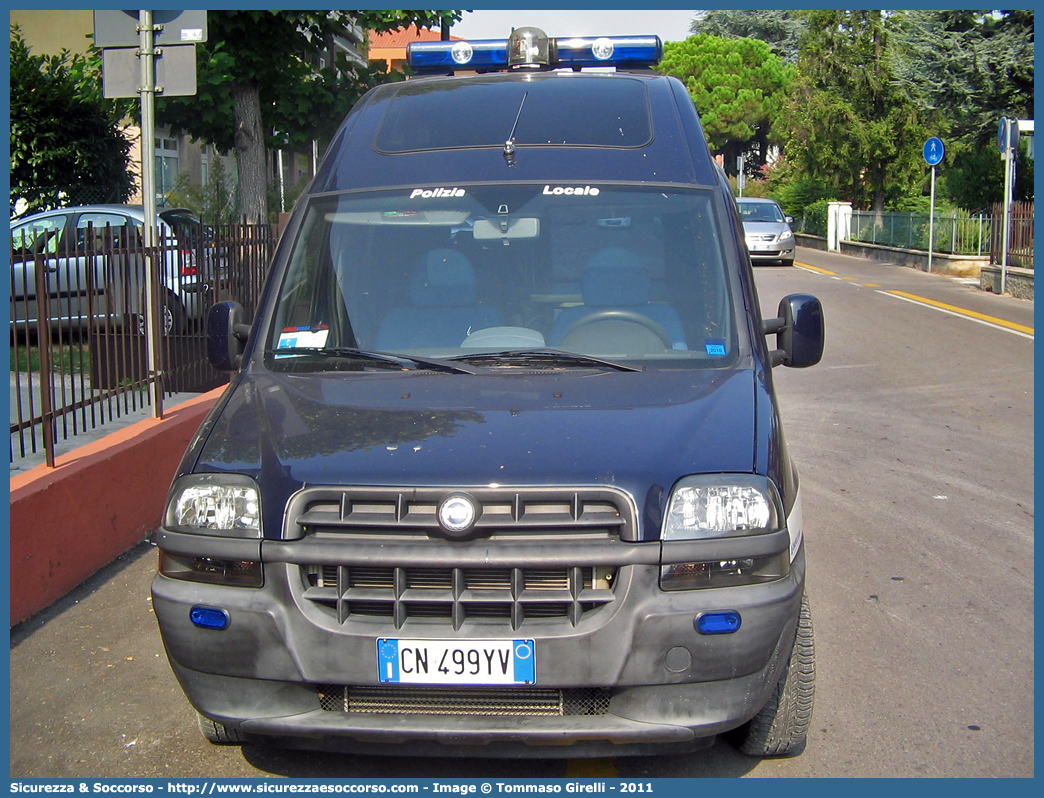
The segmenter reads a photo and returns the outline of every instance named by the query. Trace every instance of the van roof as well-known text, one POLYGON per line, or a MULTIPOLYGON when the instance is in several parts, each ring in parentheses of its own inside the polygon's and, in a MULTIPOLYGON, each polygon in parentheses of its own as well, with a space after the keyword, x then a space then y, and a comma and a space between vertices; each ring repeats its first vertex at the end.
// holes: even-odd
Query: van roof
POLYGON ((588 181, 653 182, 712 185, 717 181, 699 121, 686 90, 678 80, 648 72, 595 72, 551 71, 499 73, 418 79, 384 85, 369 92, 353 110, 332 143, 312 187, 314 193, 369 188, 493 181, 588 181), (504 152, 507 141, 512 140, 514 153, 504 152))

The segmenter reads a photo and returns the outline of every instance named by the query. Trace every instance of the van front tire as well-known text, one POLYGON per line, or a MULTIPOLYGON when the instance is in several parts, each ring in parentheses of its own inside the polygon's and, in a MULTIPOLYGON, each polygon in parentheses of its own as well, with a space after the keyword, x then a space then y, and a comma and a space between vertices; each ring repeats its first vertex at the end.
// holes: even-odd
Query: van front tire
POLYGON ((209 742, 219 745, 232 745, 242 743, 241 735, 237 729, 228 727, 222 724, 197 713, 197 721, 200 731, 209 742))
POLYGON ((750 721, 735 731, 733 740, 740 753, 756 757, 790 757, 799 755, 804 750, 811 721, 814 695, 815 671, 813 630, 808 597, 803 595, 795 640, 785 669, 769 701, 750 721))

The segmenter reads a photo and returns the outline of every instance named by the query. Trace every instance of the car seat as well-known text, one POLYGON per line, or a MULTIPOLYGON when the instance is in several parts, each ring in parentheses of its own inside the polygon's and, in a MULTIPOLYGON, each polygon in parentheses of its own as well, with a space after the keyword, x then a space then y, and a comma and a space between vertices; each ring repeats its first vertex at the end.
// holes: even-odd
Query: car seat
POLYGON ((425 254, 413 270, 410 286, 410 298, 412 306, 393 309, 386 316, 380 325, 375 344, 377 350, 390 350, 449 347, 459 347, 469 333, 479 329, 504 325, 504 317, 497 308, 478 304, 474 269, 467 257, 458 251, 449 249, 434 249, 425 254))
POLYGON ((582 277, 582 294, 584 305, 563 308, 555 320, 548 338, 548 346, 556 346, 574 323, 593 313, 610 310, 629 311, 643 315, 662 327, 671 340, 671 349, 687 349, 680 317, 672 307, 664 303, 650 302, 651 282, 649 271, 635 252, 619 247, 609 247, 596 252, 586 263, 582 277))

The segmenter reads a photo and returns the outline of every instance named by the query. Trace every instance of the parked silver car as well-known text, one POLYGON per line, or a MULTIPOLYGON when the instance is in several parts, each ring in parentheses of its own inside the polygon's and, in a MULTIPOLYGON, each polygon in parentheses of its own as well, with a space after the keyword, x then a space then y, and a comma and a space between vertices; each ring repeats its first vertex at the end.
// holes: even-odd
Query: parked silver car
POLYGON ((785 266, 793 265, 795 254, 795 239, 790 225, 793 221, 792 217, 785 215, 779 205, 773 200, 764 198, 741 198, 737 200, 743 224, 746 242, 752 263, 779 262, 785 266))
MULTIPOLYGON (((11 328, 36 325, 39 305, 37 263, 44 265, 49 318, 53 326, 83 330, 91 319, 110 319, 119 324, 130 318, 144 319, 144 260, 142 252, 144 209, 139 205, 89 205, 55 209, 11 220, 11 328)), ((161 288, 162 328, 165 334, 180 333, 189 321, 200 319, 204 311, 204 295, 213 282, 214 259, 206 253, 210 245, 206 228, 188 209, 172 208, 158 211, 158 223, 164 255, 159 267, 161 288)))

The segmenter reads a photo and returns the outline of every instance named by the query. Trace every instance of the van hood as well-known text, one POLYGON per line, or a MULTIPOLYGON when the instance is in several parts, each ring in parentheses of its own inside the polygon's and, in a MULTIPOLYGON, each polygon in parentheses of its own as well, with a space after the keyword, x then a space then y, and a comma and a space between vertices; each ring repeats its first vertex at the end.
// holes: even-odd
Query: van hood
MULTIPOLYGON (((474 487, 495 484, 510 486, 614 486, 630 493, 638 506, 658 516, 675 480, 692 473, 752 472, 755 461, 755 382, 752 369, 700 369, 692 370, 651 370, 641 373, 570 371, 467 375, 433 373, 277 374, 242 375, 208 423, 209 431, 198 441, 194 471, 248 473, 261 483, 264 518, 281 520, 288 497, 305 485, 332 485, 474 487)), ((267 526, 266 537, 279 537, 279 530, 267 526)))

